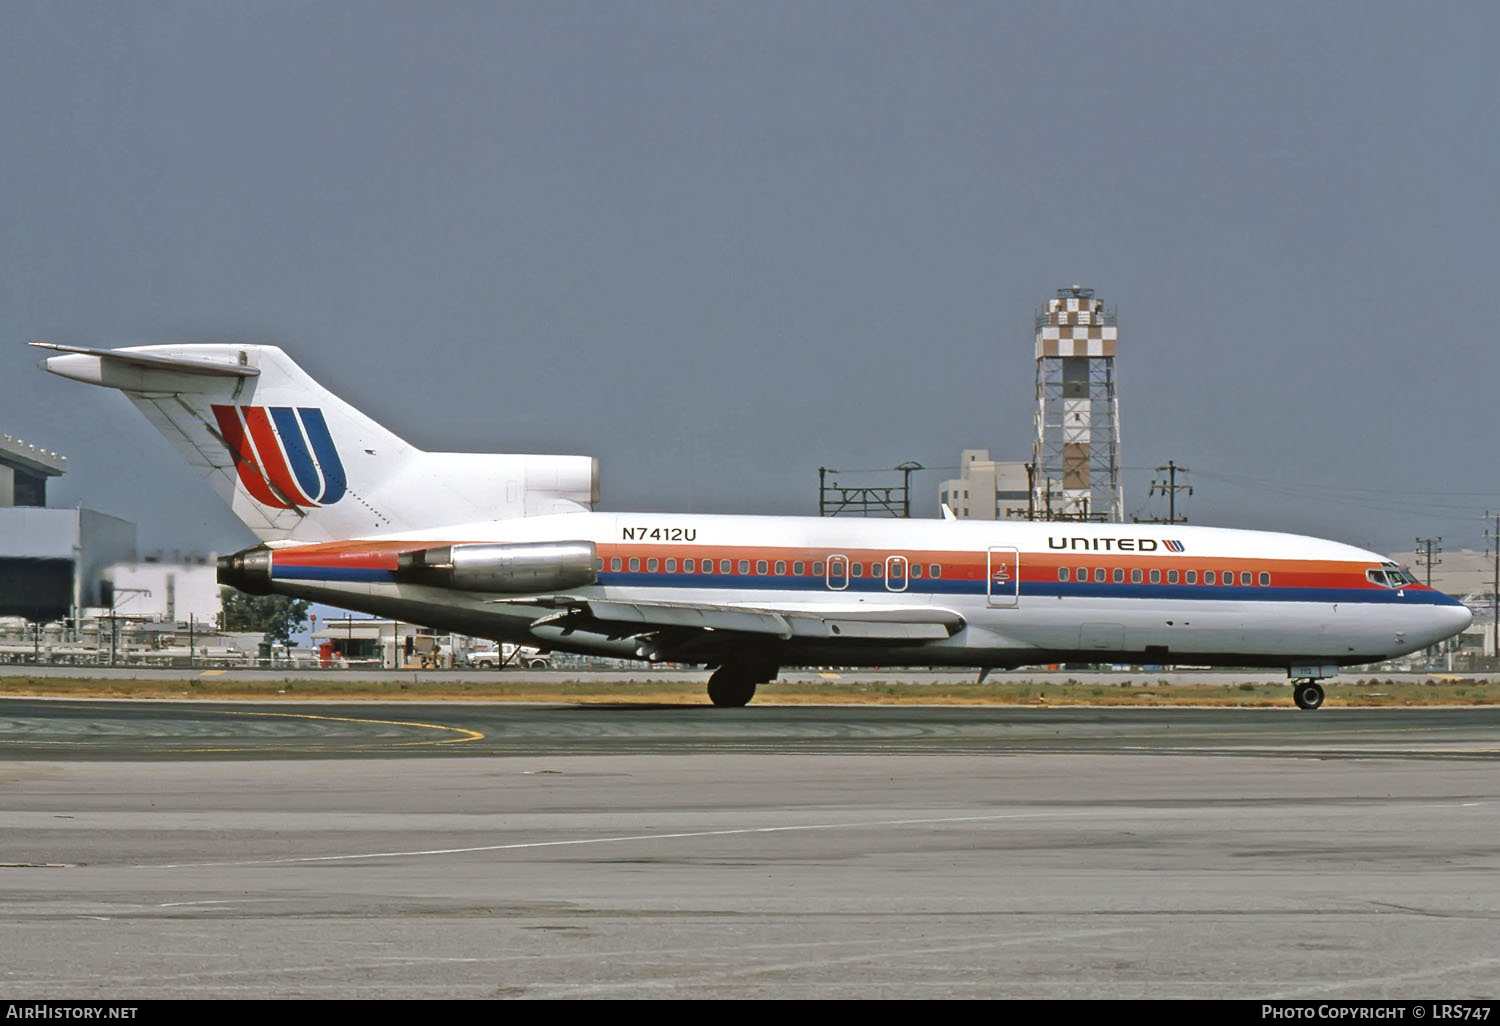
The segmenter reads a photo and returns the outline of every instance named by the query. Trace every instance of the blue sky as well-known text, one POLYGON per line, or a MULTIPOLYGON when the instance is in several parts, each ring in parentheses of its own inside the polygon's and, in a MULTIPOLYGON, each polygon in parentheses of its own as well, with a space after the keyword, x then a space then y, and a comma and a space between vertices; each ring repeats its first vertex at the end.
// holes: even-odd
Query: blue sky
POLYGON ((90 345, 229 339, 277 343, 332 388, 422 448, 586 453, 603 461, 603 509, 815 513, 817 467, 878 468, 920 460, 918 514, 936 515, 936 490, 964 447, 989 447, 1000 459, 1029 457, 1033 314, 1057 287, 1082 282, 1119 310, 1122 427, 1128 510, 1150 516, 1150 468, 1172 459, 1193 469, 1192 522, 1299 531, 1395 551, 1433 534, 1451 548, 1482 545, 1480 513, 1500 505, 1493 453, 1495 256, 1500 214, 1500 7, 1491 4, 1281 3, 381 3, 11 0, 0 20, 0 430, 66 453, 72 467, 51 494, 138 521, 142 548, 234 550, 252 540, 121 397, 40 374, 29 338, 90 345))

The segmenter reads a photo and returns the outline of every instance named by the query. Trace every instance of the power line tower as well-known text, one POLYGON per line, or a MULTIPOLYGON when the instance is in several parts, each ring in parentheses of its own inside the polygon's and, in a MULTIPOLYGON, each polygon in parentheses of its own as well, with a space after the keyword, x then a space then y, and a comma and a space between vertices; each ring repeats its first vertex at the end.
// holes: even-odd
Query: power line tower
POLYGON ((911 518, 910 483, 912 473, 926 468, 917 461, 905 461, 893 469, 903 474, 902 485, 870 485, 842 486, 835 480, 831 485, 827 483, 827 475, 841 473, 835 468, 819 467, 819 517, 846 516, 911 518))
MULTIPOLYGON (((1425 582, 1429 589, 1432 585, 1432 567, 1441 564, 1441 560, 1435 558, 1436 554, 1441 552, 1441 537, 1435 538, 1416 538, 1417 550, 1415 560, 1418 566, 1426 569, 1425 582)), ((1425 650, 1430 656, 1443 651, 1444 645, 1440 643, 1425 650)))
POLYGON ((1167 465, 1154 468, 1157 473, 1167 473, 1166 481, 1153 479, 1148 495, 1163 495, 1168 498, 1169 508, 1169 517, 1164 521, 1159 518, 1152 518, 1144 522, 1165 523, 1187 523, 1186 515, 1180 518, 1176 514, 1176 500, 1178 492, 1184 492, 1189 496, 1193 494, 1192 484, 1177 484, 1177 475, 1181 473, 1185 474, 1190 472, 1189 468, 1178 465, 1170 459, 1167 465))
POLYGON ((1115 312, 1106 311, 1091 289, 1076 285, 1058 290, 1035 319, 1036 378, 1035 382, 1033 507, 1047 520, 1077 520, 1122 521, 1124 504, 1120 468, 1120 435, 1115 366, 1117 331, 1115 312))
POLYGON ((1436 538, 1415 538, 1418 548, 1416 559, 1418 566, 1426 569, 1425 583, 1428 587, 1432 587, 1432 568, 1442 563, 1441 559, 1435 559, 1435 555, 1443 551, 1440 545, 1442 539, 1440 535, 1436 538))
POLYGON ((1494 566, 1491 590, 1493 643, 1495 656, 1500 659, 1500 514, 1485 513, 1485 519, 1493 521, 1494 527, 1485 529, 1486 547, 1487 553, 1493 554, 1494 566))

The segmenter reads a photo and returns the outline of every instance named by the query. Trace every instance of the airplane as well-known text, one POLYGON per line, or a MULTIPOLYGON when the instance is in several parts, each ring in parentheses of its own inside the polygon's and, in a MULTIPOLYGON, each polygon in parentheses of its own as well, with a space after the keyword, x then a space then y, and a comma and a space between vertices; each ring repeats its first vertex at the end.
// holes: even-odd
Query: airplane
POLYGON ((1299 709, 1322 706, 1322 681, 1347 666, 1381 661, 1425 648, 1462 631, 1473 619, 1468 609, 1380 555, 1341 543, 1292 534, 1165 524, 832 518, 598 512, 598 462, 586 456, 422 452, 323 388, 280 349, 270 345, 178 344, 105 349, 32 342, 51 353, 39 366, 53 374, 122 391, 262 542, 218 560, 218 581, 253 594, 281 594, 492 640, 577 653, 712 667, 706 690, 714 706, 742 707, 786 666, 978 667, 981 681, 993 669, 1066 662, 1285 668, 1299 709))

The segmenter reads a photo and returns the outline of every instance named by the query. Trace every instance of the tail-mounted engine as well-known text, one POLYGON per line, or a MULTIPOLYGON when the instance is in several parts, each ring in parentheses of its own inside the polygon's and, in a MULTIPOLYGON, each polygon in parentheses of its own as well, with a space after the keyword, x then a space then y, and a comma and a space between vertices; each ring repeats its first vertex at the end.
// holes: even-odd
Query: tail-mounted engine
POLYGON ((269 549, 263 545, 249 548, 233 554, 219 557, 217 561, 217 582, 254 595, 266 595, 271 593, 271 579, 272 557, 269 549))
POLYGON ((501 544, 478 543, 435 547, 401 554, 398 559, 397 580, 470 591, 512 593, 533 593, 550 592, 591 585, 597 581, 595 544, 590 541, 501 544))

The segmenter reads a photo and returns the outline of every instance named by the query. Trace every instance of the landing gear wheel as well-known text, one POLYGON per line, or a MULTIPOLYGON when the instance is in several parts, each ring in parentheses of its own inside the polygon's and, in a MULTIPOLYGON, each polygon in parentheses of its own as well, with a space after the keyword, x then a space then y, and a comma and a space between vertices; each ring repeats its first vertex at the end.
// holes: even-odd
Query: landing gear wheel
POLYGON ((742 707, 749 703, 756 691, 757 683, 747 678, 743 671, 726 666, 718 668, 711 676, 707 685, 708 696, 715 707, 742 707))
POLYGON ((1322 705, 1325 697, 1323 688, 1315 682, 1303 682, 1294 686, 1294 700, 1298 708, 1305 710, 1316 710, 1322 705))

